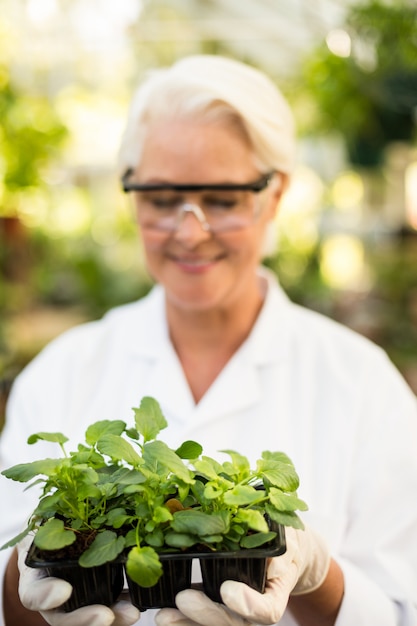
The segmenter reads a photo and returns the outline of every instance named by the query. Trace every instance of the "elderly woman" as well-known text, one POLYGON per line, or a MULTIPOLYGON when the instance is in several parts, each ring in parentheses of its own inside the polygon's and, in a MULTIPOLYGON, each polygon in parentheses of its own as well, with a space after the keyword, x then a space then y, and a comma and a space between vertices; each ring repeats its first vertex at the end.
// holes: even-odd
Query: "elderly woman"
MULTIPOLYGON (((157 71, 146 80, 134 98, 120 154, 124 189, 132 196, 148 268, 157 285, 144 300, 115 309, 103 319, 75 328, 53 342, 20 375, 13 388, 1 450, 3 467, 31 459, 19 443, 34 431, 62 431, 78 442, 89 421, 127 417, 143 395, 156 396, 168 421, 168 443, 173 446, 187 438, 199 439, 210 456, 220 449, 235 449, 255 460, 264 448, 284 450, 293 460, 301 479, 300 495, 309 503, 305 531, 287 529, 287 553, 270 561, 265 594, 261 594, 241 583, 226 580, 221 589, 224 604, 216 604, 195 588, 177 594, 177 608, 145 612, 140 618, 141 626, 240 626, 254 624, 365 626, 416 626, 417 622, 417 418, 416 399, 381 350, 363 338, 325 318, 290 303, 272 275, 259 267, 266 233, 275 215, 293 168, 295 147, 292 117, 285 100, 266 76, 243 64, 222 57, 198 56, 181 60, 169 69, 157 71)), ((20 545, 20 600, 16 590, 16 555, 12 555, 6 569, 3 598, 6 626, 48 623, 55 626, 131 625, 139 619, 138 610, 123 601, 113 607, 90 606, 65 614, 56 609, 72 592, 67 582, 40 578, 24 565, 25 549, 20 545)), ((1 519, 5 541, 22 526, 32 506, 29 497, 13 496, 15 487, 4 480, 0 485, 10 500, 1 519)))

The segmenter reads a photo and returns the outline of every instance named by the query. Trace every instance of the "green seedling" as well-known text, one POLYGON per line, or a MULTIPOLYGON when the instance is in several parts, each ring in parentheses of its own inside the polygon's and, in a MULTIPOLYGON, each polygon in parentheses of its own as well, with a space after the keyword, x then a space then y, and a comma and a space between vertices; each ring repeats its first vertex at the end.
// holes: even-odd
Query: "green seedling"
POLYGON ((229 459, 223 463, 203 455, 202 445, 193 441, 186 441, 175 451, 157 438, 167 424, 157 400, 144 396, 138 408, 134 408, 134 427, 128 427, 122 420, 104 420, 96 422, 87 428, 84 443, 78 445, 77 450, 67 454, 65 446, 68 440, 62 433, 35 433, 27 442, 33 444, 40 440, 58 444, 61 450, 61 456, 13 466, 1 473, 9 479, 42 487, 42 493, 25 529, 1 548, 14 546, 29 533, 34 534, 34 543, 40 550, 53 551, 75 546, 82 539, 83 550, 77 559, 81 567, 93 567, 121 558, 126 559, 126 572, 141 587, 152 587, 163 574, 159 554, 187 551, 195 545, 204 550, 227 551, 256 548, 269 543, 277 534, 269 529, 268 519, 283 525, 304 528, 296 510, 307 510, 307 506, 297 495, 299 480, 291 460, 282 452, 264 452, 252 470, 247 458, 232 450, 223 450, 229 459))

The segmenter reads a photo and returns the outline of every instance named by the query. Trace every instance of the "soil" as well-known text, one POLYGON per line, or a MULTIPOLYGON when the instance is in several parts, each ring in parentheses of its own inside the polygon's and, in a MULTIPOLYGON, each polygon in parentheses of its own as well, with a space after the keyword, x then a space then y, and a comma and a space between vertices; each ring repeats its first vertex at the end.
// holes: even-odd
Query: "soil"
POLYGON ((97 534, 96 529, 88 532, 80 532, 76 533, 76 539, 74 543, 59 550, 42 550, 37 547, 37 553, 39 557, 48 561, 63 560, 73 560, 78 559, 81 554, 90 546, 97 534))

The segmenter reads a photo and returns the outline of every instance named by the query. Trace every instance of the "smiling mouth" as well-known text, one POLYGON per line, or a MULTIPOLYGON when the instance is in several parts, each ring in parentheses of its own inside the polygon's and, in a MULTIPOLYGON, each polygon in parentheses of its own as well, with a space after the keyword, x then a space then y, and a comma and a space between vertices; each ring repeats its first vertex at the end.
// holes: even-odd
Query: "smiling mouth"
POLYGON ((214 257, 206 258, 185 257, 179 256, 170 255, 170 259, 178 266, 184 269, 191 271, 203 271, 210 268, 223 258, 224 255, 219 255, 214 257))

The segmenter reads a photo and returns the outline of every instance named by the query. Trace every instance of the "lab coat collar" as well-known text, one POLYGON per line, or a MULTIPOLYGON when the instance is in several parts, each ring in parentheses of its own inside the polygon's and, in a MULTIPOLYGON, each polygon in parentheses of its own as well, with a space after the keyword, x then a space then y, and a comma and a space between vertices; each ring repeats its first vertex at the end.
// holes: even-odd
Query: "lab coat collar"
POLYGON ((251 333, 244 345, 249 351, 254 365, 261 366, 281 361, 288 356, 291 319, 291 310, 293 305, 281 287, 272 271, 262 267, 258 271, 259 275, 266 281, 267 289, 264 304, 251 333))
POLYGON ((261 393, 260 378, 260 368, 267 367, 285 360, 288 354, 291 303, 278 284, 276 278, 270 271, 262 269, 261 273, 265 278, 268 286, 265 301, 251 334, 229 362, 197 406, 194 401, 177 356, 170 341, 165 313, 164 291, 160 286, 156 286, 145 300, 132 305, 131 314, 127 316, 123 328, 125 338, 123 342, 133 357, 148 360, 150 368, 147 384, 148 394, 156 398, 172 412, 174 408, 178 418, 182 421, 192 414, 198 413, 200 419, 209 419, 249 407, 257 402, 261 393), (135 324, 137 306, 142 306, 141 325, 135 324))

